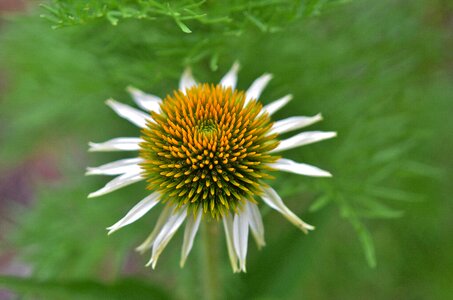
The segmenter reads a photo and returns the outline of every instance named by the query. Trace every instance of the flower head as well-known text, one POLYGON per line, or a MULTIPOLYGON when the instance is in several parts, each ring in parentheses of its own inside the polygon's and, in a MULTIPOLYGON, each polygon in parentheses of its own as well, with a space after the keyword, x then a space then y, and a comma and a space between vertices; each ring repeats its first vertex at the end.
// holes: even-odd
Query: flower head
POLYGON ((268 114, 263 114, 261 104, 255 100, 246 102, 245 93, 233 90, 229 87, 202 84, 191 87, 184 92, 176 90, 172 96, 167 96, 162 103, 160 113, 152 112, 152 119, 143 130, 140 156, 144 159, 141 164, 150 190, 159 192, 163 200, 179 207, 186 205, 188 209, 196 211, 200 208, 206 213, 210 213, 212 217, 219 218, 229 211, 238 211, 246 201, 254 202, 254 196, 261 193, 260 180, 268 176, 269 164, 279 159, 268 152, 278 147, 277 134, 269 134, 272 125, 268 114))
POLYGON ((124 218, 108 228, 109 234, 137 220, 159 203, 164 203, 164 208, 152 233, 137 249, 140 253, 152 248, 152 256, 149 263, 154 268, 161 253, 181 225, 186 220, 181 265, 183 265, 190 251, 202 217, 223 221, 228 249, 233 271, 245 271, 245 266, 249 227, 259 247, 264 246, 264 228, 258 206, 258 199, 279 212, 292 223, 305 232, 314 228, 304 222, 288 209, 274 190, 263 181, 270 178, 269 172, 277 170, 310 176, 332 176, 327 172, 315 167, 279 157, 274 153, 334 137, 336 132, 323 132, 317 131, 303 132, 284 140, 277 139, 280 134, 305 127, 321 120, 321 115, 292 117, 275 122, 271 122, 271 115, 291 100, 290 94, 263 107, 259 99, 261 93, 272 77, 267 73, 255 80, 246 92, 235 89, 239 64, 235 64, 217 85, 197 84, 188 68, 181 77, 179 89, 161 99, 132 87, 128 88, 134 100, 146 113, 113 100, 107 100, 107 104, 119 115, 141 128, 141 138, 116 138, 103 143, 90 143, 90 151, 139 151, 138 157, 124 159, 95 168, 88 168, 87 174, 120 175, 88 197, 99 196, 144 179, 147 183, 147 189, 153 192, 131 209, 124 218))

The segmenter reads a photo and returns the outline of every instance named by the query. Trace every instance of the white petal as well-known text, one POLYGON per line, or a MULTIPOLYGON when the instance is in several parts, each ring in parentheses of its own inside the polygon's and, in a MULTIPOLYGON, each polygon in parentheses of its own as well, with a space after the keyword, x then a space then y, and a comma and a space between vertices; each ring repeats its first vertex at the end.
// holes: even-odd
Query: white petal
POLYGON ((141 108, 147 111, 154 111, 158 112, 160 109, 160 103, 163 102, 161 98, 154 95, 148 94, 138 89, 131 86, 130 85, 127 89, 128 91, 131 95, 136 104, 141 108))
POLYGON ((337 135, 336 132, 309 131, 305 132, 302 132, 290 138, 280 141, 280 144, 274 149, 269 152, 277 152, 286 150, 305 145, 317 142, 335 137, 337 135))
POLYGON ((331 173, 313 166, 307 164, 295 162, 295 161, 283 158, 281 158, 274 163, 268 164, 271 167, 279 170, 297 174, 302 175, 317 177, 332 177, 331 173))
POLYGON ((101 143, 94 143, 90 142, 89 145, 90 146, 89 150, 90 152, 105 151, 135 151, 140 149, 140 148, 139 144, 144 141, 142 139, 138 138, 126 137, 128 138, 117 138, 101 143))
POLYGON ((251 230, 259 249, 260 248, 264 246, 265 246, 264 233, 264 228, 263 223, 260 212, 257 205, 251 202, 247 201, 245 207, 245 211, 248 215, 248 219, 251 230))
POLYGON ((181 258, 180 262, 180 266, 183 267, 188 256, 192 248, 195 236, 198 230, 200 223, 202 214, 202 210, 201 208, 197 210, 196 216, 191 215, 187 217, 188 219, 185 227, 184 238, 183 242, 181 258))
POLYGON ((279 133, 277 134, 282 134, 290 131, 299 129, 310 125, 322 120, 322 114, 318 114, 312 117, 302 116, 298 116, 292 117, 277 121, 274 123, 269 133, 270 134, 279 133))
POLYGON ((138 220, 150 210, 159 202, 160 198, 160 194, 154 192, 142 200, 131 209, 123 218, 113 225, 107 228, 109 230, 108 235, 109 235, 121 228, 130 224, 138 220))
POLYGON ((186 68, 181 77, 179 84, 179 90, 181 90, 185 95, 185 91, 193 86, 197 85, 197 83, 194 78, 192 74, 192 72, 190 68, 186 68))
POLYGON ((136 251, 140 252, 142 254, 146 251, 151 248, 158 234, 161 230, 168 220, 173 209, 174 208, 170 205, 166 205, 159 216, 158 220, 151 233, 143 243, 136 248, 136 251))
POLYGON ((221 79, 220 84, 221 85, 224 87, 228 88, 229 87, 234 90, 236 86, 237 82, 237 76, 240 66, 238 62, 235 62, 227 74, 221 79))
POLYGON ((272 78, 272 74, 264 74, 255 80, 246 92, 246 95, 245 106, 250 100, 255 99, 259 99, 260 96, 262 92, 272 78))
POLYGON ((275 190, 269 187, 263 189, 264 194, 261 197, 262 199, 267 205, 281 213, 286 219, 299 228, 306 234, 309 230, 313 230, 314 228, 313 226, 308 224, 304 222, 291 211, 285 205, 280 197, 275 190))
POLYGON ((159 257, 171 239, 174 235, 185 219, 187 214, 187 208, 184 207, 178 208, 175 207, 169 218, 167 222, 163 227, 153 243, 152 256, 150 260, 147 264, 147 266, 151 265, 154 270, 155 267, 159 257))
POLYGON ((240 270, 238 266, 238 258, 236 254, 236 252, 234 248, 233 235, 233 219, 230 213, 228 211, 223 217, 223 222, 226 240, 228 253, 229 255, 231 265, 234 273, 240 272, 240 270))
POLYGON ((88 167, 85 175, 118 175, 132 172, 137 171, 141 167, 137 164, 142 163, 143 159, 138 157, 134 158, 123 159, 113 162, 97 167, 88 167))
POLYGON ((267 112, 270 115, 274 114, 277 111, 287 104, 288 102, 292 100, 293 96, 289 94, 268 104, 263 107, 263 111, 267 112))
POLYGON ((106 104, 110 107, 120 116, 124 118, 137 126, 142 128, 146 127, 146 120, 150 118, 151 117, 147 114, 141 111, 130 106, 116 101, 112 99, 106 100, 106 104))
POLYGON ((233 237, 234 247, 239 259, 239 262, 241 271, 246 272, 246 258, 248 242, 248 237, 249 225, 248 216, 245 212, 238 213, 240 214, 235 214, 233 224, 233 237))
POLYGON ((126 173, 119 176, 109 182, 102 188, 97 191, 94 192, 89 194, 88 197, 89 198, 97 197, 111 192, 119 189, 145 179, 141 176, 141 171, 139 172, 126 173))

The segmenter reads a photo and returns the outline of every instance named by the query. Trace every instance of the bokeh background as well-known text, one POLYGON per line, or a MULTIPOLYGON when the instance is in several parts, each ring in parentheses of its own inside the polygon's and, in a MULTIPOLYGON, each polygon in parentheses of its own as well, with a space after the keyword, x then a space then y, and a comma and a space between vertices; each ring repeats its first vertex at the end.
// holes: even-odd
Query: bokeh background
POLYGON ((276 115, 277 119, 295 115, 310 115, 322 112, 325 120, 312 128, 339 131, 336 139, 290 151, 288 157, 332 171, 334 178, 324 179, 278 174, 274 184, 290 208, 318 229, 306 237, 279 215, 262 206, 267 244, 260 252, 250 240, 247 274, 231 274, 223 236, 219 249, 221 286, 219 297, 226 299, 453 299, 453 207, 451 199, 453 176, 453 4, 450 0, 260 1, 176 1, 143 15, 138 1, 91 1, 91 10, 81 1, 55 1, 39 7, 38 2, 2 1, 0 31, 0 278, 0 299, 200 299, 203 285, 201 270, 203 254, 199 235, 185 269, 178 269, 182 233, 169 244, 155 271, 144 267, 148 258, 132 251, 148 234, 158 215, 157 210, 108 238, 105 230, 146 194, 142 182, 97 199, 87 199, 86 195, 104 185, 109 178, 84 176, 85 167, 99 165, 125 156, 116 153, 90 154, 86 153, 88 141, 104 141, 114 137, 136 135, 136 128, 118 117, 104 105, 104 100, 111 97, 131 104, 125 89, 129 84, 162 97, 177 86, 178 77, 185 66, 190 65, 199 80, 217 82, 236 59, 242 64, 238 87, 245 89, 253 79, 265 72, 272 72, 275 77, 261 98, 265 104, 291 91, 296 98, 276 115))

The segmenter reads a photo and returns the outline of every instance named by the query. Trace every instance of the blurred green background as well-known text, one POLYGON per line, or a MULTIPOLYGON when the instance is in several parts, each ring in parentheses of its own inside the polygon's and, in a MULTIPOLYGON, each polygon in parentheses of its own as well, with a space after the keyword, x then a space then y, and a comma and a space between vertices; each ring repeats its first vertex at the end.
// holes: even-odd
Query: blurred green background
POLYGON ((190 65, 199 80, 213 82, 218 81, 236 59, 242 63, 238 87, 246 89, 253 79, 265 72, 272 72, 275 77, 260 100, 267 103, 289 92, 296 96, 290 104, 276 114, 276 119, 322 112, 325 120, 312 129, 339 131, 337 139, 289 151, 287 157, 331 171, 334 175, 330 180, 279 174, 273 184, 290 208, 318 229, 306 237, 279 215, 262 207, 268 245, 259 252, 250 240, 247 274, 232 275, 222 234, 220 250, 221 299, 453 299, 453 210, 451 198, 453 175, 453 4, 450 0, 264 1, 175 1, 148 18, 134 4, 138 1, 92 1, 94 14, 82 8, 79 1, 54 1, 47 9, 30 3, 23 12, 3 12, 0 26, 0 277, 1 299, 199 299, 203 285, 201 270, 203 254, 199 235, 185 269, 178 268, 182 234, 178 234, 166 249, 155 271, 144 267, 148 258, 132 251, 147 235, 159 214, 154 212, 108 238, 105 230, 146 194, 143 182, 97 199, 86 199, 87 194, 105 184, 109 178, 83 176, 85 167, 99 165, 125 156, 120 153, 86 154, 88 141, 104 141, 114 137, 137 135, 136 128, 116 117, 103 103, 109 96, 131 104, 125 89, 129 84, 161 96, 177 87, 178 77, 185 66, 190 65))

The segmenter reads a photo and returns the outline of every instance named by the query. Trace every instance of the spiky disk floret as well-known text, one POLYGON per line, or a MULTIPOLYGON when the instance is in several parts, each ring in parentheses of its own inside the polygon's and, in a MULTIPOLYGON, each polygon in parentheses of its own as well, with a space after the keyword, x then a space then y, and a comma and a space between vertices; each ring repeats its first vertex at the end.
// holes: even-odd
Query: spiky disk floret
POLYGON ((219 86, 204 84, 195 86, 183 92, 175 91, 173 95, 169 95, 162 101, 160 113, 152 112, 152 118, 143 130, 140 156, 145 160, 141 165, 147 180, 149 189, 160 191, 163 201, 171 201, 178 205, 188 204, 189 208, 196 209, 201 205, 205 213, 210 212, 215 219, 221 216, 228 210, 237 210, 245 200, 254 201, 253 196, 261 194, 262 179, 271 177, 265 172, 271 169, 265 166, 279 158, 268 153, 280 143, 276 139, 276 135, 268 135, 272 124, 268 114, 262 112, 262 106, 257 100, 251 100, 244 106, 246 93, 219 86))

